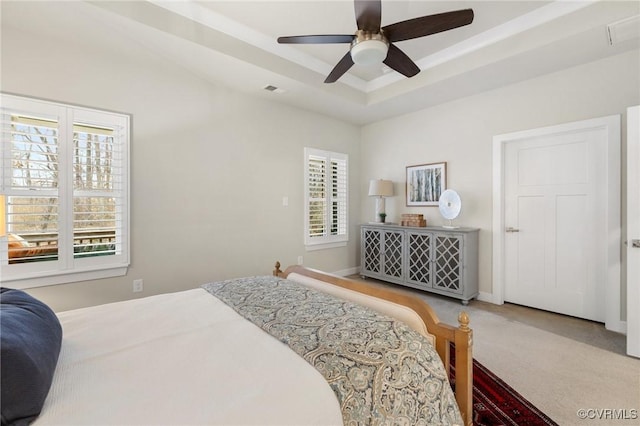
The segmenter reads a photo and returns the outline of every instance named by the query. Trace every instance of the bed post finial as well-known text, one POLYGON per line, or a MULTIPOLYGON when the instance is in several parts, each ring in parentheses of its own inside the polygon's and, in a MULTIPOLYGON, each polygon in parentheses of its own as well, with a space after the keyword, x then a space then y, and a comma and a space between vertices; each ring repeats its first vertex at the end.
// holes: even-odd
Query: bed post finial
POLYGON ((464 331, 467 331, 471 329, 469 327, 470 319, 468 315, 465 311, 461 311, 459 315, 458 316, 458 321, 460 326, 459 328, 464 331))
POLYGON ((279 277, 282 273, 282 270, 281 272, 280 268, 281 265, 279 261, 276 261, 275 265, 275 269, 273 271, 273 276, 279 277))
POLYGON ((473 332, 469 327, 470 321, 469 316, 466 311, 461 311, 458 317, 459 326, 455 333, 455 351, 456 399, 463 416, 464 425, 473 426, 473 401, 472 397, 473 389, 473 363, 472 352, 473 332))

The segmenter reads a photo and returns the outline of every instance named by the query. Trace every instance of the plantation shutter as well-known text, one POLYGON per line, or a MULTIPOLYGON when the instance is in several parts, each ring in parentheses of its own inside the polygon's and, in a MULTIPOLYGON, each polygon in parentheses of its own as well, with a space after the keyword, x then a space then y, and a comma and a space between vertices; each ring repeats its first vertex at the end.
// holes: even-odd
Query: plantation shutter
POLYGON ((122 221, 118 219, 121 215, 123 203, 123 161, 122 126, 110 128, 74 123, 73 211, 74 258, 115 254, 122 252, 121 239, 116 236, 122 233, 122 221))
POLYGON ((3 139, 10 143, 3 145, 3 181, 8 189, 7 210, 8 248, 2 251, 2 260, 10 263, 58 260, 59 219, 58 214, 60 205, 59 188, 59 122, 55 119, 23 115, 17 112, 4 110, 2 114, 3 139))
POLYGON ((330 235, 345 235, 347 227, 347 164, 345 159, 331 158, 331 174, 330 178, 331 186, 331 212, 330 235))
POLYGON ((344 154, 305 148, 305 213, 306 217, 305 236, 305 244, 309 246, 330 244, 340 242, 346 242, 348 238, 347 225, 348 200, 347 196, 348 180, 348 157, 344 154))
POLYGON ((130 119, 128 115, 0 93, 2 122, 0 199, 3 203, 7 237, 0 239, 0 263, 2 282, 17 288, 26 288, 125 275, 129 262, 129 206, 128 191, 130 119))
POLYGON ((308 181, 308 237, 311 238, 321 237, 325 235, 325 227, 327 219, 326 189, 327 165, 326 158, 312 155, 308 159, 308 173, 307 177, 308 181))

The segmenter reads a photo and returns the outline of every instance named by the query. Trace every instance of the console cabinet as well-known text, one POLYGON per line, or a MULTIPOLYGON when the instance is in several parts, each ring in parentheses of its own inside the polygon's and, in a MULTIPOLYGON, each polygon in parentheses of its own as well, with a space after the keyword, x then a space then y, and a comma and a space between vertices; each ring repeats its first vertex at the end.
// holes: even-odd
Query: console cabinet
POLYGON ((361 226, 361 275, 461 299, 464 304, 478 295, 478 228, 409 227, 390 225, 371 225, 361 226))

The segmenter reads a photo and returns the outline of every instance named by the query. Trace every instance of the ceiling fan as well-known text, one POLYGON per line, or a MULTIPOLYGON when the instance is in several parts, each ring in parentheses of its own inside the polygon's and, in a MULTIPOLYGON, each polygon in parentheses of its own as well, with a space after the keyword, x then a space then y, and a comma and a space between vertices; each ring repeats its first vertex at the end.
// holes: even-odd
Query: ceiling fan
POLYGON ((449 30, 472 23, 474 16, 473 9, 467 9, 419 17, 381 27, 381 0, 354 0, 356 20, 358 31, 353 35, 307 35, 278 37, 277 42, 284 44, 312 44, 347 43, 351 45, 349 51, 337 64, 326 79, 324 83, 334 83, 355 64, 368 65, 384 62, 383 63, 407 77, 412 77, 419 73, 420 69, 405 53, 392 43, 396 42, 413 39, 449 30))

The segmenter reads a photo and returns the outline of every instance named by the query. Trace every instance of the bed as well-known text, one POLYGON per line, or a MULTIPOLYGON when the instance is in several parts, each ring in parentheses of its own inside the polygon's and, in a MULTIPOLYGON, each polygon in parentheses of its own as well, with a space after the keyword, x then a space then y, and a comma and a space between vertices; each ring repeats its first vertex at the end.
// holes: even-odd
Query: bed
POLYGON ((53 365, 42 403, 41 412, 19 418, 6 407, 13 399, 19 405, 36 399, 22 397, 31 389, 18 389, 25 381, 23 374, 15 378, 17 385, 8 383, 13 372, 30 367, 10 368, 5 342, 6 306, 3 292, 2 424, 66 425, 79 424, 258 424, 263 425, 409 424, 471 424, 472 336, 467 315, 461 312, 458 328, 442 323, 426 303, 403 294, 298 266, 281 271, 278 263, 272 275, 220 281, 196 289, 63 312, 55 315, 63 334, 56 359, 43 358, 39 365, 53 365), (450 346, 455 345, 455 395, 448 381, 450 346))

